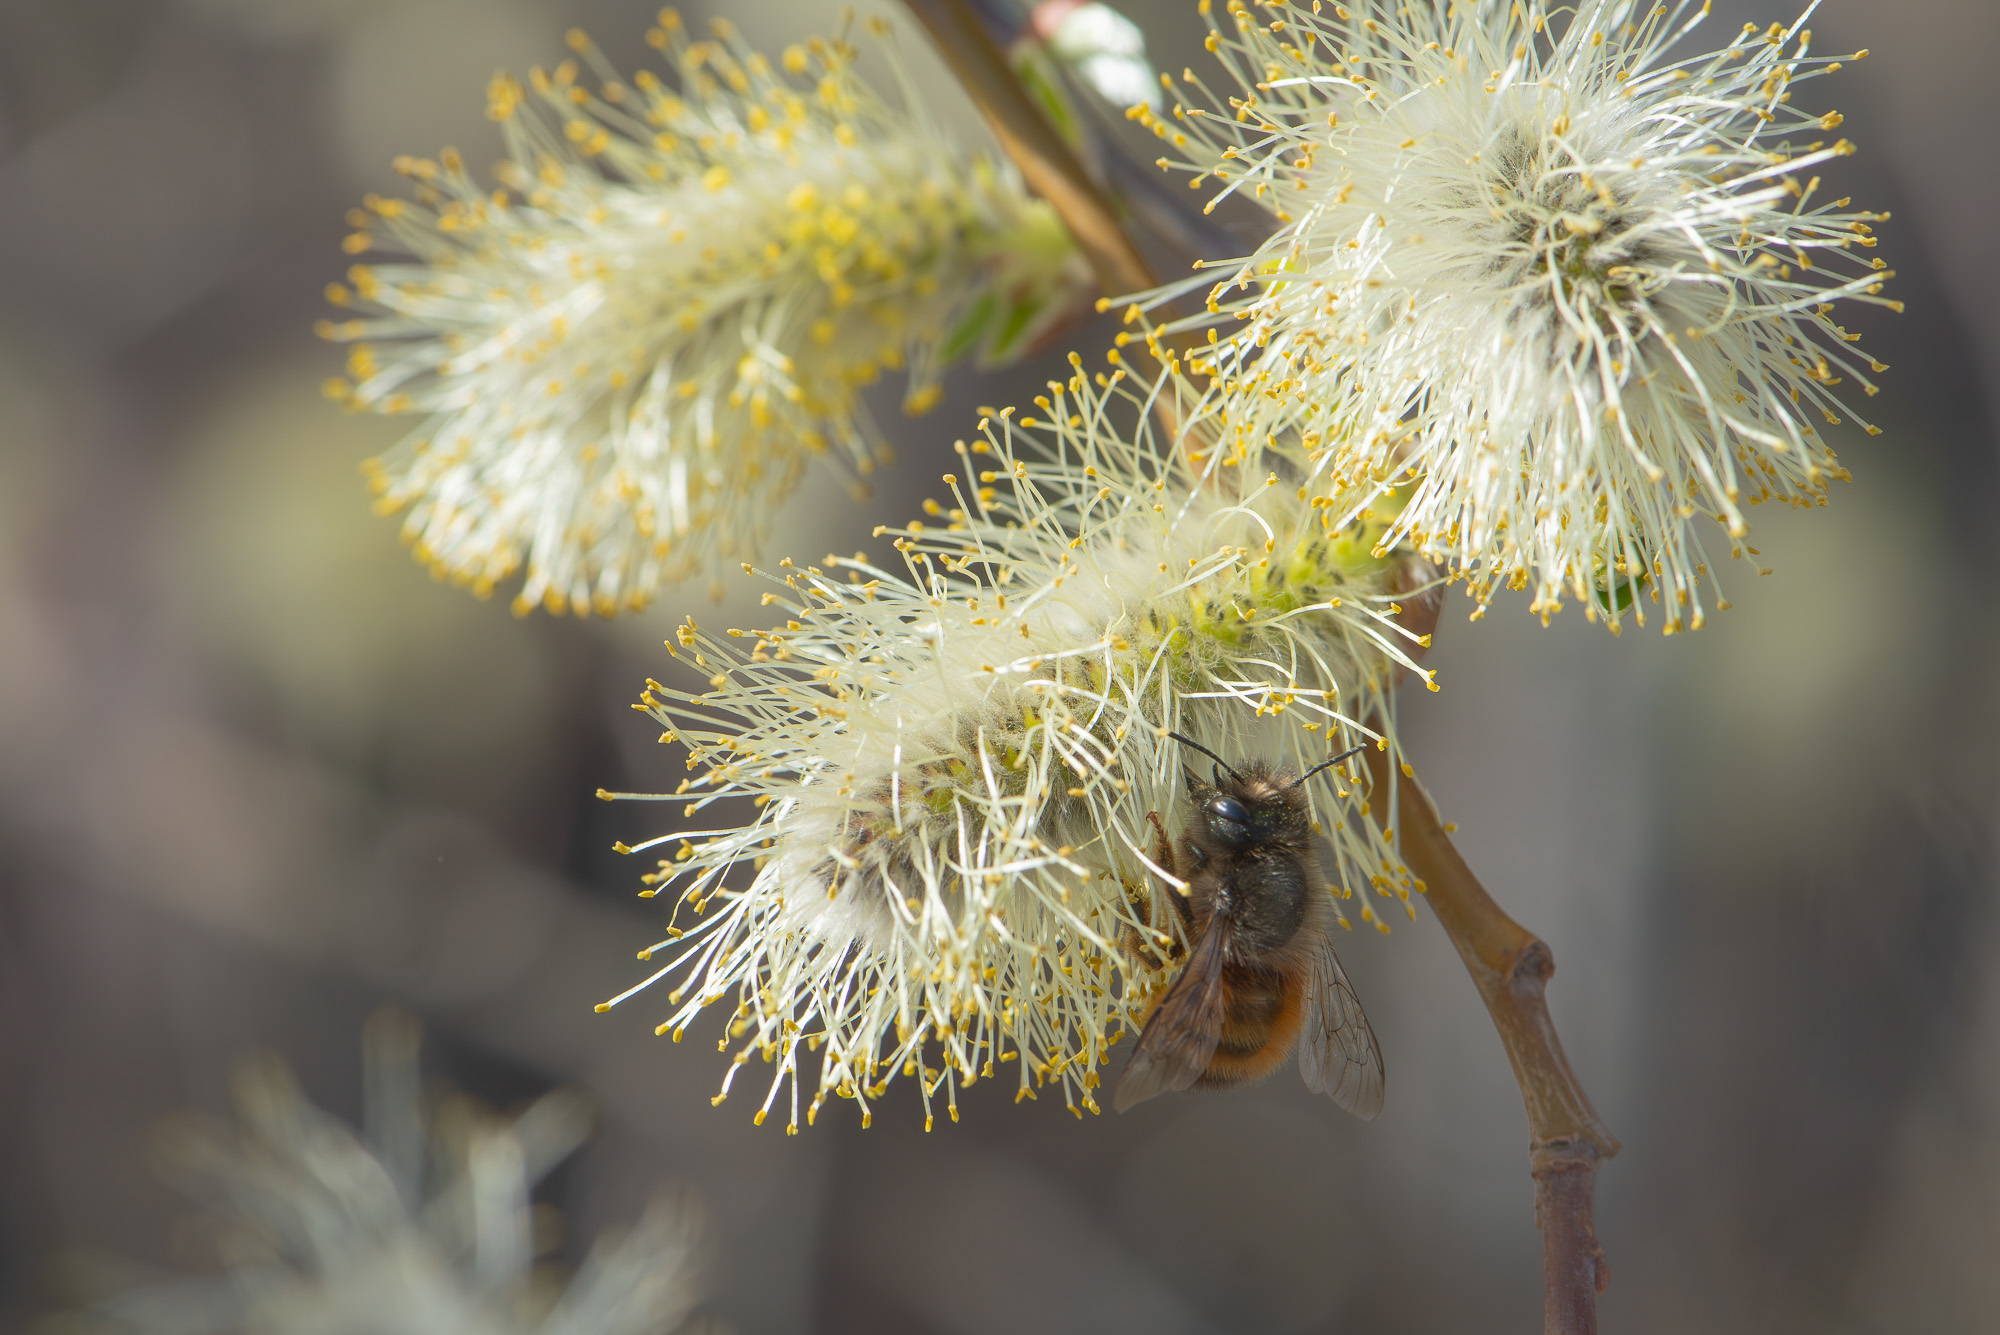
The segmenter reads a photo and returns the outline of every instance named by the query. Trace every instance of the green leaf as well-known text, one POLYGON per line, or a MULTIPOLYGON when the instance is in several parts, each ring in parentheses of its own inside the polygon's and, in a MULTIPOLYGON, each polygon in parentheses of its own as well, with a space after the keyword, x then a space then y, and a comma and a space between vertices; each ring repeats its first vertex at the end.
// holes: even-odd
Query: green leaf
POLYGON ((1022 46, 1012 64, 1025 92, 1043 111, 1059 134, 1073 150, 1081 146, 1081 127, 1061 85, 1060 78, 1039 44, 1022 46))
POLYGON ((980 345, 988 329, 999 312, 999 302, 992 292, 987 292, 972 306, 951 331, 940 349, 942 363, 949 364, 958 361, 980 345))
POLYGON ((1631 606, 1639 591, 1647 583, 1649 576, 1645 571, 1636 576, 1621 577, 1616 583, 1608 587, 1600 582, 1594 589, 1596 601, 1609 614, 1621 613, 1631 606))
POLYGON ((985 354, 989 361, 1004 361, 1014 355, 1018 345, 1048 304, 1043 294, 1031 292, 1020 297, 1009 306, 1002 324, 986 345, 985 354))

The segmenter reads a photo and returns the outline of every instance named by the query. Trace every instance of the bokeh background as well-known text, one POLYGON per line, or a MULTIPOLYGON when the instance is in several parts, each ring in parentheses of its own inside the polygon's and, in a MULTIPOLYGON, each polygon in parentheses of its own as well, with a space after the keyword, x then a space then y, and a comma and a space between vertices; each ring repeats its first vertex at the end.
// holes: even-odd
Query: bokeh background
MULTIPOLYGON (((661 829, 661 808, 596 802, 593 790, 670 788, 679 767, 629 707, 679 613, 708 607, 700 591, 618 623, 516 618, 428 579, 368 508, 357 466, 408 424, 339 414, 316 391, 340 358, 307 332, 343 267, 341 214, 367 190, 392 190, 391 156, 458 144, 475 164, 497 154, 481 91, 493 69, 559 60, 565 27, 584 24, 623 68, 642 63, 650 6, 630 0, 0 0, 0 1329, 63 1304, 63 1259, 84 1252, 187 1267, 174 1221, 190 1208, 150 1171, 148 1129, 183 1108, 225 1113, 230 1063, 253 1049, 282 1054, 320 1104, 356 1118, 361 1019, 391 1001, 426 1021, 431 1070, 502 1108, 564 1084, 595 1098, 599 1135, 546 1189, 568 1218, 572 1254, 672 1179, 695 1185, 714 1219, 713 1310, 737 1332, 1484 1332, 1538 1328, 1540 1267, 1519 1098, 1476 994, 1429 915, 1345 949, 1390 1060, 1390 1107, 1373 1125, 1350 1122, 1292 1081, 1084 1120, 977 1086, 960 1125, 925 1134, 915 1097, 890 1098, 864 1133, 844 1104, 796 1139, 708 1101, 726 1060, 696 1034, 678 1048, 651 1036, 657 1005, 591 1008, 632 981, 665 913, 610 844, 661 829)), ((1433 656, 1445 690, 1405 702, 1409 745, 1476 868, 1559 961, 1550 1001, 1573 1062, 1626 1149, 1600 1175, 1600 1229, 1613 1265, 1605 1328, 1621 1332, 1980 1332, 2000 1321, 2000 927, 1992 910, 2000 711, 1993 391, 2000 368, 2000 251, 1994 247, 2000 10, 1982 0, 1826 1, 1814 49, 1874 52, 1807 94, 1842 110, 1862 155, 1839 164, 1835 190, 1895 213, 1880 229, 1908 314, 1852 317, 1893 372, 1872 409, 1885 434, 1840 442, 1855 477, 1824 511, 1762 515, 1756 538, 1775 575, 1727 570, 1736 609, 1697 635, 1607 637, 1572 610, 1545 631, 1514 601, 1473 625, 1454 594, 1433 656)), ((938 415, 906 424, 880 399, 903 461, 864 512, 795 504, 782 520, 790 551, 853 550, 874 523, 908 515, 976 404, 1032 394, 1041 366, 988 382, 960 373, 938 415)), ((1203 61, 1191 0, 1123 0, 1166 69, 1203 61)), ((749 0, 729 12, 767 48, 838 23, 833 3, 749 0)), ((1726 2, 1703 33, 1792 17, 1726 2)), ((904 48, 943 87, 918 34, 904 48)))

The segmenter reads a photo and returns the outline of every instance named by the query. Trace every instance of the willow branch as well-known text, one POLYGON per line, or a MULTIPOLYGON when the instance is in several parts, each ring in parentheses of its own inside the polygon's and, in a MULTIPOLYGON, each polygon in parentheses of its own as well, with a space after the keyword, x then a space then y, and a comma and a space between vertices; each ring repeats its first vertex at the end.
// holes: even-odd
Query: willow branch
MULTIPOLYGON (((1072 149, 1026 93, 1009 62, 965 0, 904 0, 905 5, 923 26, 1031 189, 1048 201, 1071 234, 1095 274, 1106 300, 1155 288, 1160 282, 1105 196, 1072 149)), ((1184 425, 1171 384, 1162 384, 1152 399, 1152 414, 1168 440, 1179 441, 1184 425)))
POLYGON ((1130 238, 1107 199, 1067 143, 1027 95, 1006 58, 965 0, 904 0, 908 9, 925 27, 941 55, 970 96, 1031 189, 1049 202, 1072 234, 1107 296, 1132 294, 1158 286, 1158 280, 1130 238))
MULTIPOLYGON (((1599 1118, 1566 1059, 1546 1004, 1545 988, 1555 966, 1548 945, 1510 918, 1495 902, 1456 850, 1423 787, 1406 774, 1395 784, 1395 812, 1382 803, 1374 813, 1385 828, 1400 828, 1403 859, 1425 884, 1425 898, 1463 960, 1496 1026, 1522 1094, 1530 1129, 1531 1173, 1536 1185, 1536 1222, 1544 1238, 1545 1335, 1595 1335, 1597 1298, 1608 1282, 1608 1267, 1594 1230, 1594 1176, 1598 1164, 1620 1148, 1599 1118)), ((1373 749, 1366 752, 1373 795, 1390 792, 1389 756, 1373 749)))
MULTIPOLYGON (((1384 824, 1401 824, 1404 857, 1428 886, 1426 898, 1458 950, 1494 1020, 1522 1092, 1531 1130, 1531 1171, 1537 1187, 1537 1223, 1544 1235, 1547 1335, 1595 1335, 1595 1297, 1602 1292, 1609 1273, 1594 1233, 1593 1200, 1595 1166, 1618 1151, 1569 1067, 1546 1007, 1545 987, 1554 965, 1548 946, 1504 914, 1458 855, 1421 787, 1407 777, 1398 787, 1398 811, 1377 813, 1384 824)), ((1108 298, 1157 287, 1158 280, 1080 160, 1026 94, 1007 61, 965 0, 906 0, 1030 187, 1050 203, 1078 243, 1108 298)), ((1370 751, 1373 792, 1388 793, 1387 757, 1370 751)), ((1154 406, 1170 435, 1179 435, 1175 415, 1162 396, 1154 406)))

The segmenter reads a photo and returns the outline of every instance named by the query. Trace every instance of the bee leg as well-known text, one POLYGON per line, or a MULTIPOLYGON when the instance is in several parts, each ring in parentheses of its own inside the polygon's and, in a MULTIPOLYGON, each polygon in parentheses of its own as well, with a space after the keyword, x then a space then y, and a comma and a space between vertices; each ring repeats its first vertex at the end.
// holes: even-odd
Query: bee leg
MULTIPOLYGON (((1143 963, 1148 968, 1159 968, 1165 963, 1137 927, 1128 923, 1121 928, 1118 943, 1122 951, 1128 956, 1143 963)), ((1125 882, 1123 888, 1126 901, 1137 921, 1150 921, 1151 906, 1140 890, 1130 882, 1125 882)))
MULTIPOLYGON (((1148 812, 1148 819, 1156 834, 1153 856, 1155 863, 1177 879, 1183 879, 1174 850, 1173 841, 1156 811, 1148 812)), ((1192 928, 1192 913, 1185 892, 1170 886, 1166 897, 1177 913, 1184 928, 1192 928)))
POLYGON ((1155 841, 1152 854, 1155 863, 1177 879, 1180 875, 1171 839, 1157 811, 1149 811, 1146 818, 1155 831, 1155 841))

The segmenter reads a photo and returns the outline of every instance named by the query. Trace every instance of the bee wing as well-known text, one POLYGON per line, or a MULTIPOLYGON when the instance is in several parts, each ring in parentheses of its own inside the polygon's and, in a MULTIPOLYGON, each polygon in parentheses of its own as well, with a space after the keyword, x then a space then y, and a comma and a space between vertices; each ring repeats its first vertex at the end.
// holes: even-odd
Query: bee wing
POLYGON ((1223 960, 1225 933, 1219 922, 1212 921, 1193 955, 1147 1023, 1115 1091, 1114 1108, 1120 1112, 1162 1092, 1187 1090, 1204 1074, 1217 1048, 1224 1012, 1223 960))
POLYGON ((1314 946, 1308 999, 1300 1045, 1300 1071, 1307 1088, 1326 1093, 1340 1107, 1365 1120, 1374 1118, 1384 1105, 1385 1075, 1381 1051, 1355 992, 1339 962, 1331 938, 1324 936, 1314 946))

